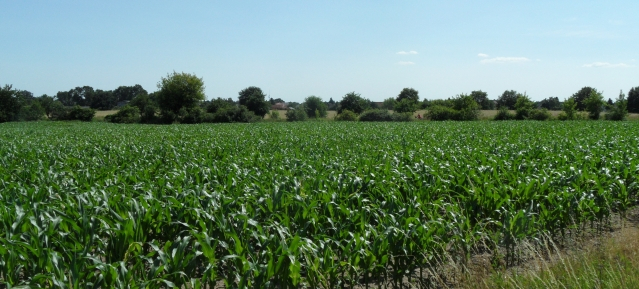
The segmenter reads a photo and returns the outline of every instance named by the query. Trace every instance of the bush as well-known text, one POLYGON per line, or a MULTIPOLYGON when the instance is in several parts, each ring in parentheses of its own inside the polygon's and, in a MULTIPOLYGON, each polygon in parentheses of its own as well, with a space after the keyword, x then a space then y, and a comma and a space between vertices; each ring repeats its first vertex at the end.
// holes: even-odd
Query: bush
POLYGON ((628 101, 622 91, 620 94, 618 98, 613 105, 612 105, 608 108, 608 112, 605 115, 605 119, 608 120, 612 120, 619 121, 623 120, 627 117, 628 113, 627 105, 628 101))
POLYGON ((327 113, 327 106, 320 97, 314 96, 310 96, 305 99, 304 106, 304 110, 306 111, 307 117, 316 118, 322 118, 326 117, 327 113))
POLYGON ((515 115, 509 111, 507 107, 505 106, 501 106, 498 112, 493 119, 494 120, 513 120, 515 119, 515 115))
POLYGON ((79 106, 76 105, 67 112, 65 120, 78 120, 88 122, 92 121, 93 117, 95 116, 96 110, 88 108, 83 108, 79 106))
POLYGON ((31 100, 21 107, 18 113, 18 120, 23 121, 36 121, 42 119, 45 114, 45 111, 39 101, 35 100, 31 100))
POLYGON ((388 111, 389 110, 381 109, 377 109, 373 110, 368 110, 363 112, 359 117, 359 121, 389 121, 393 121, 393 117, 391 115, 388 111))
POLYGON ((293 122, 291 121, 303 121, 307 120, 308 116, 306 111, 304 105, 300 105, 295 109, 291 109, 286 112, 286 115, 287 121, 293 122))
POLYGON ((393 121, 400 122, 409 122, 414 120, 413 115, 412 113, 408 112, 404 113, 394 113, 391 115, 393 120, 393 121))
POLYGON ((408 112, 412 113, 416 111, 417 109, 417 103, 411 99, 405 98, 396 102, 394 105, 394 111, 396 112, 403 113, 408 112))
POLYGON ((271 119, 274 120, 278 120, 280 119, 280 115, 279 112, 274 110, 275 111, 271 111, 270 116, 271 119))
POLYGON ((114 123, 134 123, 139 122, 140 118, 140 113, 139 108, 135 106, 126 105, 120 109, 116 114, 106 116, 105 119, 106 121, 114 123))
POLYGON ((543 109, 535 109, 531 110, 529 115, 529 119, 541 121, 549 120, 551 118, 551 114, 550 113, 546 108, 541 108, 543 109))
POLYGON ((203 122, 204 116, 204 111, 199 107, 192 107, 188 108, 186 107, 182 107, 179 112, 178 114, 178 118, 180 123, 190 124, 194 124, 203 122))
POLYGON ((427 113, 427 117, 431 120, 436 121, 455 120, 459 119, 460 115, 459 111, 456 110, 450 107, 448 107, 440 105, 432 105, 427 113))
POLYGON ((216 123, 222 123, 245 122, 247 123, 252 122, 256 122, 262 119, 262 118, 256 115, 251 111, 249 111, 245 106, 241 105, 237 106, 224 107, 220 108, 214 113, 207 113, 203 114, 203 122, 216 123))
POLYGON ((342 112, 335 117, 335 120, 340 121, 357 121, 358 117, 356 113, 347 109, 343 109, 342 112))

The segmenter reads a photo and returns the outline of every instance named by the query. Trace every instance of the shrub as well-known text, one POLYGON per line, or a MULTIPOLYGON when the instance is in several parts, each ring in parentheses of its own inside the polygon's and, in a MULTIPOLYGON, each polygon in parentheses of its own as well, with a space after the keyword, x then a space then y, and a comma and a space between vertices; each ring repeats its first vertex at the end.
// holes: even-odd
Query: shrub
POLYGON ((498 112, 493 119, 494 120, 514 120, 515 118, 515 114, 511 113, 506 106, 501 106, 498 112))
POLYGON ((412 113, 416 111, 417 109, 417 103, 411 99, 405 98, 396 102, 394 105, 394 111, 397 112, 401 113, 408 112, 412 113))
POLYGON ((551 117, 550 112, 545 108, 541 108, 543 109, 535 109, 531 110, 529 115, 529 119, 541 121, 549 120, 551 117))
POLYGON ((271 119, 274 120, 278 120, 280 119, 280 115, 279 112, 274 110, 275 111, 271 111, 270 116, 271 119))
POLYGON ((251 111, 249 111, 245 106, 242 105, 238 106, 232 106, 219 108, 215 113, 205 113, 203 116, 203 122, 223 123, 246 122, 256 122, 262 119, 262 118, 256 115, 251 111))
POLYGON ((621 90, 619 96, 613 105, 609 106, 608 111, 605 115, 605 119, 608 120, 612 120, 619 121, 623 120, 627 117, 628 113, 627 105, 628 101, 622 91, 621 93, 621 90))
POLYGON ((347 109, 343 109, 342 112, 335 117, 335 120, 340 121, 357 121, 358 117, 357 114, 347 109))
POLYGON ((96 111, 96 110, 88 108, 83 108, 79 106, 76 105, 67 112, 65 120, 78 120, 88 122, 92 120, 95 115, 96 111))
POLYGON ((377 109, 373 110, 368 110, 364 112, 359 116, 359 120, 362 121, 393 121, 393 117, 391 115, 388 111, 389 110, 381 109, 377 109))
POLYGON ((286 115, 287 121, 293 122, 291 121, 303 121, 307 120, 308 116, 306 111, 304 105, 300 105, 295 109, 291 109, 286 112, 286 115))
POLYGON ((412 113, 408 112, 404 113, 393 113, 391 116, 393 121, 400 122, 409 122, 414 120, 413 115, 412 113))
POLYGON ((135 106, 126 105, 120 109, 116 114, 106 116, 105 119, 106 121, 114 123, 137 123, 140 119, 140 113, 139 108, 135 106))
POLYGON ((593 89, 588 97, 584 101, 585 107, 589 114, 589 118, 597 121, 600 117, 600 115, 603 110, 605 102, 604 103, 603 97, 601 93, 593 89))
POLYGON ((457 117, 452 120, 463 120, 461 121, 477 120, 479 116, 479 106, 472 96, 463 94, 456 96, 452 100, 453 104, 452 108, 458 111, 457 117))
POLYGON ((436 121, 455 120, 459 118, 459 111, 456 110, 450 107, 448 107, 440 105, 432 105, 427 113, 427 117, 431 120, 436 121))

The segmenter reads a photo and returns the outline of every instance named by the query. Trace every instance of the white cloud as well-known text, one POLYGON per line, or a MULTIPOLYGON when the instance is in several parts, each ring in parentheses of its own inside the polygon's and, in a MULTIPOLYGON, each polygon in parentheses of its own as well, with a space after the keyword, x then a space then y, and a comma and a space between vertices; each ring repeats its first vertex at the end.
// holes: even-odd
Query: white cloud
POLYGON ((414 62, 406 61, 401 61, 397 63, 400 65, 412 65, 416 64, 414 62))
POLYGON ((531 60, 525 57, 493 57, 495 58, 490 58, 481 60, 480 63, 484 64, 495 63, 521 63, 530 61, 531 60))
POLYGON ((418 54, 418 52, 413 50, 407 52, 405 51, 396 52, 398 53, 396 54, 403 55, 414 55, 418 54))
POLYGON ((632 66, 624 63, 622 63, 612 64, 608 62, 593 62, 595 63, 585 64, 581 66, 590 68, 593 67, 600 68, 598 67, 607 68, 613 68, 626 67, 630 67, 632 66))
POLYGON ((477 56, 484 58, 486 58, 490 56, 488 55, 483 53, 479 53, 477 56))

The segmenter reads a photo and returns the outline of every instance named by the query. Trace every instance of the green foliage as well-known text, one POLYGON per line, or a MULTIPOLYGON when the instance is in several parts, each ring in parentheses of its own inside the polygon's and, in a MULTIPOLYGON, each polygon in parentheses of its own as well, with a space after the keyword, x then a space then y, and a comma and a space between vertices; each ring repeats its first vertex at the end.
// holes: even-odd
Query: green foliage
POLYGON ((395 110, 394 109, 396 103, 396 100, 393 98, 388 98, 384 100, 382 106, 383 109, 391 110, 395 110))
POLYGON ((238 96, 239 104, 244 106, 250 111, 261 118, 262 118, 269 112, 270 108, 269 102, 265 100, 266 95, 262 91, 259 87, 251 86, 240 91, 238 96))
POLYGON ((92 121, 93 117, 95 116, 96 110, 89 108, 83 108, 79 106, 76 105, 67 111, 66 120, 77 120, 81 121, 88 122, 92 121))
POLYGON ((271 111, 270 116, 271 119, 274 120, 279 120, 280 118, 280 113, 277 111, 271 111))
POLYGON ((544 99, 540 102, 540 106, 541 108, 545 108, 548 110, 561 110, 562 108, 561 104, 558 98, 559 97, 550 97, 544 99))
POLYGON ((487 97, 487 93, 480 90, 478 91, 472 91, 470 95, 471 96, 472 96, 475 101, 479 106, 481 110, 491 110, 495 109, 495 103, 487 97))
POLYGON ((516 118, 515 114, 511 113, 506 106, 502 106, 501 108, 500 106, 498 113, 495 115, 494 120, 512 120, 516 119, 516 118))
POLYGON ((25 101, 20 105, 20 109, 18 113, 18 117, 17 117, 19 121, 34 121, 41 120, 45 114, 45 110, 37 99, 31 99, 26 101, 25 101))
POLYGON ((419 98, 418 91, 412 88, 404 88, 397 97, 395 101, 400 102, 404 100, 408 100, 411 104, 415 105, 419 102, 419 98))
POLYGON ((505 107, 509 109, 510 110, 516 110, 515 105, 517 101, 517 99, 520 94, 513 90, 507 90, 498 98, 497 102, 497 106, 498 108, 505 107))
POLYGON ((542 109, 535 109, 531 110, 529 115, 528 119, 534 120, 543 121, 551 119, 551 115, 549 111, 545 108, 540 108, 542 109))
POLYGON ((385 121, 392 121, 394 120, 392 116, 387 109, 375 109, 373 110, 368 110, 363 112, 359 117, 359 121, 363 121, 367 122, 376 121, 380 122, 385 121))
POLYGON ((621 90, 620 93, 616 101, 612 105, 608 107, 608 111, 605 115, 605 119, 610 120, 620 121, 625 120, 628 114, 627 103, 628 101, 621 90))
POLYGON ((453 105, 452 108, 459 111, 459 116, 457 120, 467 121, 474 120, 478 120, 479 114, 479 106, 472 96, 463 94, 453 97, 452 101, 453 105))
POLYGON ((286 113, 286 115, 287 121, 291 122, 298 121, 303 121, 307 120, 308 117, 305 106, 302 104, 303 105, 299 105, 296 109, 289 109, 286 113))
POLYGON ((19 111, 20 107, 16 94, 17 94, 17 90, 13 89, 11 85, 5 85, 4 87, 0 87, 0 123, 5 122, 12 121, 16 120, 16 117, 19 111))
POLYGON ((392 116, 392 120, 396 122, 409 122, 414 120, 413 113, 408 112, 404 113, 400 113, 396 112, 391 115, 392 116))
POLYGON ((304 105, 304 109, 306 112, 307 116, 315 118, 325 118, 327 114, 327 106, 320 97, 314 96, 310 96, 306 98, 303 104, 304 105), (317 116, 316 114, 317 111, 317 116))
POLYGON ((585 108, 588 112, 590 119, 597 120, 600 118, 600 115, 604 108, 605 104, 604 98, 601 93, 593 89, 588 97, 584 101, 585 108))
POLYGON ((176 121, 185 121, 182 118, 189 115, 184 111, 192 111, 199 103, 205 99, 204 90, 204 84, 202 78, 198 78, 195 74, 173 72, 166 77, 162 77, 161 81, 157 85, 159 90, 157 96, 157 101, 164 123, 170 123, 176 121))
POLYGON ((357 121, 358 119, 358 115, 354 112, 347 109, 343 109, 335 118, 336 121, 357 121))
POLYGON ((516 111, 515 118, 519 120, 524 120, 529 118, 532 111, 533 111, 534 105, 534 104, 527 95, 523 94, 518 94, 516 103, 515 104, 515 109, 516 111))
POLYGON ((344 110, 348 110, 357 114, 359 114, 369 108, 369 100, 362 98, 361 95, 354 92, 346 94, 340 102, 338 110, 338 114, 341 114, 344 110))
POLYGON ((627 104, 628 112, 631 113, 639 113, 639 85, 638 87, 634 87, 630 89, 628 93, 627 104))
MULTIPOLYGON (((477 249, 497 263, 503 256, 508 267, 523 259, 514 245, 524 241, 536 246, 543 235, 558 241, 568 231, 571 237, 585 235, 584 227, 603 232, 613 212, 624 213, 639 201, 639 160, 635 122, 573 122, 560 124, 547 122, 350 123, 322 122, 160 126, 115 126, 105 123, 37 123, 3 123, 0 138, 0 286, 8 288, 283 288, 370 288, 379 285, 447 287, 434 282, 450 277, 449 270, 439 270, 437 260, 451 260, 443 266, 463 268, 471 262, 469 256, 477 249)), ((592 288, 598 279, 591 283, 570 283, 570 288, 592 288)), ((593 267, 586 270, 606 272, 593 267)))
POLYGON ((586 99, 590 96, 593 91, 597 92, 594 88, 590 87, 584 87, 571 96, 572 99, 574 99, 576 106, 576 110, 580 111, 584 111, 587 110, 586 99))
POLYGON ((407 112, 412 113, 416 111, 417 109, 417 103, 413 102, 413 100, 406 98, 396 102, 394 107, 394 111, 400 113, 405 113, 407 112))
POLYGON ((434 121, 456 120, 460 118, 460 113, 456 110, 451 107, 440 105, 431 105, 427 113, 427 118, 434 121))
POLYGON ((257 116, 252 112, 248 110, 245 106, 241 105, 238 106, 234 105, 223 105, 218 108, 214 110, 209 110, 212 112, 205 113, 202 117, 202 122, 213 123, 250 123, 260 121, 263 117, 257 116))
POLYGON ((571 97, 563 102, 563 111, 558 117, 559 120, 573 120, 577 119, 577 111, 576 109, 577 105, 575 99, 571 97))
POLYGON ((158 93, 154 93, 150 94, 140 93, 130 101, 128 105, 137 107, 140 113, 140 123, 155 123, 158 121, 157 116, 158 108, 157 99, 158 93))
POLYGON ((105 118, 106 121, 114 123, 136 123, 140 121, 140 112, 137 106, 126 105, 120 109, 116 114, 108 115, 105 118))

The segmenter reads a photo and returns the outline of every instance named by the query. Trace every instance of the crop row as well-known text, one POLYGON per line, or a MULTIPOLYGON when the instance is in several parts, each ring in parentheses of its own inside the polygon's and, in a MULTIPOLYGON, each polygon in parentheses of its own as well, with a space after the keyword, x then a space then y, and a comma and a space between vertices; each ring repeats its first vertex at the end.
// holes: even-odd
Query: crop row
POLYGON ((520 240, 548 234, 557 237, 576 224, 605 220, 614 212, 622 212, 637 203, 639 167, 639 125, 635 123, 586 122, 560 123, 515 122, 493 123, 336 123, 314 122, 175 126, 114 125, 103 123, 17 123, 0 125, 0 232, 0 285, 57 288, 144 288, 185 287, 202 288, 216 284, 228 287, 333 287, 420 278, 421 270, 449 257, 462 264, 478 246, 499 246, 509 248, 520 240))

